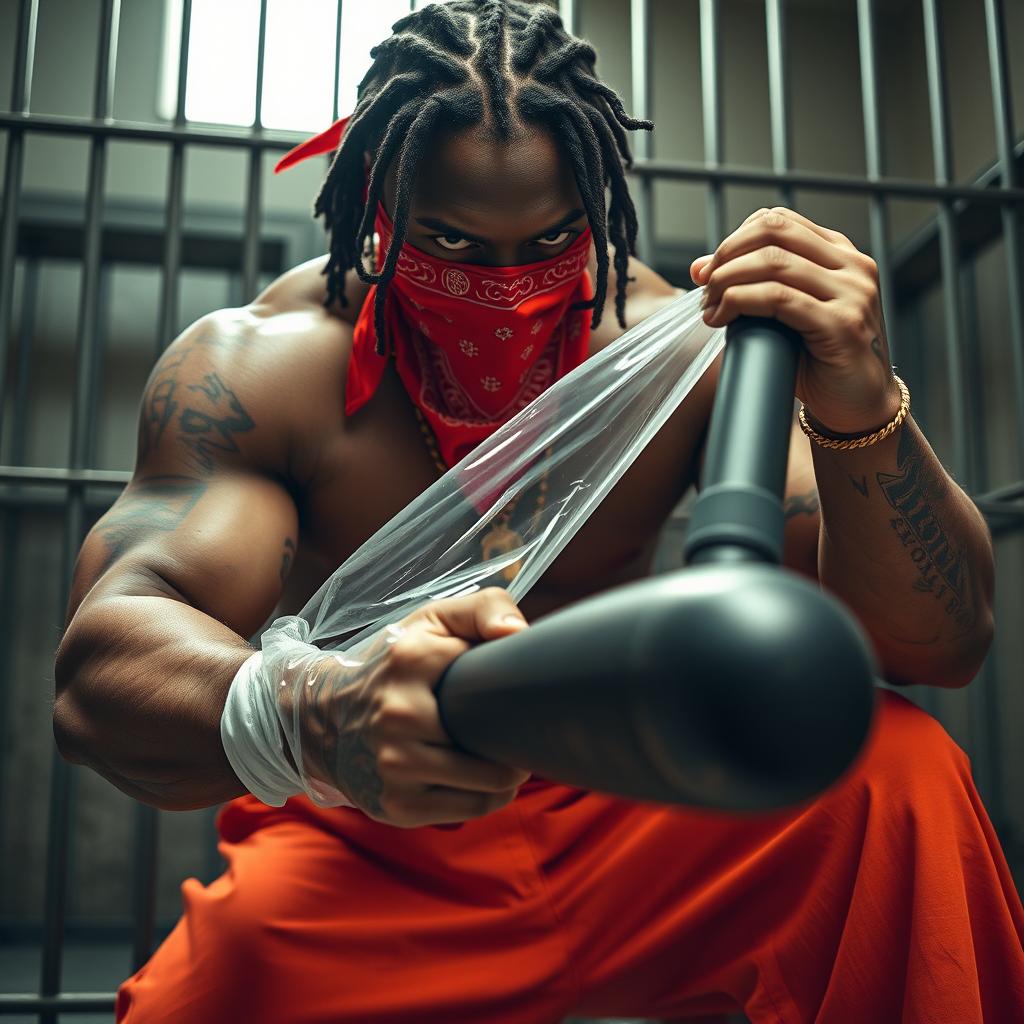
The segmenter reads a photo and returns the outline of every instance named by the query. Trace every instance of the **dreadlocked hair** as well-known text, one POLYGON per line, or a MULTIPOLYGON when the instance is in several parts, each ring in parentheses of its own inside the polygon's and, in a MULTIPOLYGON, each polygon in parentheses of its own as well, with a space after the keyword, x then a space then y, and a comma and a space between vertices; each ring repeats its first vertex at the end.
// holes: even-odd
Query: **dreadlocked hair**
POLYGON ((572 308, 592 310, 592 328, 599 324, 607 293, 609 240, 614 248, 617 320, 624 328, 628 259, 635 251, 637 216, 624 173, 633 163, 625 131, 654 128, 652 122, 629 117, 617 93, 595 76, 596 53, 590 44, 567 33, 557 12, 545 4, 514 0, 453 0, 432 4, 395 22, 392 35, 371 50, 373 64, 359 85, 357 104, 314 204, 314 216, 323 215, 330 235, 326 306, 337 300, 345 307, 344 281, 347 271, 354 268, 360 280, 376 286, 374 314, 378 354, 385 353, 385 296, 404 243, 415 176, 429 139, 440 126, 454 130, 484 125, 500 140, 508 140, 528 122, 550 129, 569 158, 593 236, 598 265, 594 297, 572 308), (364 259, 372 250, 374 221, 387 170, 397 160, 393 238, 382 266, 368 270, 364 259), (368 174, 363 159, 367 151, 375 153, 368 174), (606 210, 605 188, 611 193, 606 210))

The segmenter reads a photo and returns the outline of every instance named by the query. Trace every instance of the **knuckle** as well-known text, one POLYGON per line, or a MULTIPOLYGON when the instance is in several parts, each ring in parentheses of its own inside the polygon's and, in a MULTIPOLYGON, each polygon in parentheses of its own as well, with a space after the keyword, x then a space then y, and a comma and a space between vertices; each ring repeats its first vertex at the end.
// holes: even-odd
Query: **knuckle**
POLYGON ((772 244, 764 247, 762 251, 763 258, 768 267, 775 269, 782 268, 788 265, 790 261, 788 251, 780 246, 772 244))
POLYGON ((773 301, 776 307, 789 304, 792 294, 789 288, 784 285, 777 284, 773 290, 773 301))
POLYGON ((785 226, 786 222, 785 216, 779 212, 779 208, 765 209, 762 218, 766 226, 771 229, 779 229, 785 226))
POLYGON ((404 768, 407 762, 406 754, 401 747, 393 743, 385 743, 380 746, 376 754, 377 766, 380 774, 391 773, 404 768))
POLYGON ((423 658, 425 653, 423 641, 416 637, 407 634, 400 637, 391 644, 389 651, 389 659, 392 667, 396 670, 402 672, 413 669, 423 658))
POLYGON ((383 697, 377 709, 375 717, 375 723, 378 730, 390 732, 413 723, 416 719, 415 709, 404 697, 390 690, 383 697))

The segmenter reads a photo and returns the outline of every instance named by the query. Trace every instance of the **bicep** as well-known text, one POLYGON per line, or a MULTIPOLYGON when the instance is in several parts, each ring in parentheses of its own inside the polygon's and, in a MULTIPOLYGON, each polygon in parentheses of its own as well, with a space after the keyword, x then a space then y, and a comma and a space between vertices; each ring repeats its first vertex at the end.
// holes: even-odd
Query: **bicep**
POLYGON ((242 636, 252 636, 276 605, 297 541, 297 510, 278 470, 282 430, 266 397, 266 389, 253 385, 259 378, 230 345, 233 340, 218 322, 199 322, 170 347, 153 370, 140 405, 138 453, 133 477, 121 495, 90 531, 78 555, 67 621, 89 594, 157 594, 181 600, 223 622, 242 636))
POLYGON ((69 617, 90 590, 97 594, 173 596, 218 620, 246 638, 258 631, 277 602, 297 544, 297 510, 291 497, 279 483, 253 474, 234 473, 205 480, 179 475, 149 475, 134 479, 88 534, 77 561, 69 617))

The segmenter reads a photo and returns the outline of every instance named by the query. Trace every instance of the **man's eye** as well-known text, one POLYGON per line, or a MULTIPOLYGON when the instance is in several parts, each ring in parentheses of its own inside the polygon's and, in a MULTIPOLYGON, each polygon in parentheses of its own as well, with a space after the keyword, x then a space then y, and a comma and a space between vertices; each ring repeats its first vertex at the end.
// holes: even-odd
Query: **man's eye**
POLYGON ((569 236, 571 232, 562 230, 561 232, 546 235, 536 240, 536 244, 551 246, 557 246, 566 240, 569 236))
POLYGON ((453 251, 463 250, 472 246, 472 242, 457 235, 445 235, 443 236, 434 236, 435 242, 443 248, 453 251))

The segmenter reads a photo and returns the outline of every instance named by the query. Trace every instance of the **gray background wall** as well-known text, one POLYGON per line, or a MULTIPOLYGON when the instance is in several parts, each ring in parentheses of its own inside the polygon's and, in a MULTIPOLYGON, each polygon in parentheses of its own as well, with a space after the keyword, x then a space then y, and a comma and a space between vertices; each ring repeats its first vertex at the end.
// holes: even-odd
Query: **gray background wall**
MULTIPOLYGON (((26 924, 40 919, 51 748, 52 653, 59 637, 62 513, 56 508, 22 515, 17 549, 4 551, 0 565, 16 596, 13 618, 0 628, 8 685, 0 694, 3 760, 0 765, 0 924, 26 924)), ((865 167, 854 0, 790 0, 788 22, 793 165, 799 169, 862 175, 865 167)), ((981 789, 1015 859, 1024 827, 1024 772, 1021 610, 1024 548, 1019 535, 999 539, 998 641, 993 654, 1001 712, 995 733, 986 735, 978 698, 969 692, 910 694, 928 704, 972 757, 981 742, 1000 750, 1001 777, 981 789)), ((102 406, 97 427, 97 468, 131 469, 136 405, 154 353, 159 284, 158 268, 114 266, 109 272, 102 406)), ((31 399, 24 463, 58 467, 67 461, 80 272, 77 263, 45 262, 32 336, 31 399)), ((77 794, 71 920, 125 922, 130 912, 129 855, 133 824, 133 802, 88 770, 74 770, 77 794)), ((890 0, 879 5, 886 171, 894 176, 930 180, 932 172, 920 6, 910 0, 890 0)), ((703 155, 697 0, 652 0, 654 155, 699 162, 703 155)), ((756 0, 722 0, 725 160, 770 168, 764 5, 756 0)), ((981 0, 954 0, 943 5, 956 178, 966 182, 995 160, 995 146, 981 0)), ((1020 453, 1014 449, 1006 275, 1001 242, 978 259, 979 327, 976 337, 984 378, 984 447, 991 487, 1021 478, 1020 453)), ((99 4, 94 0, 41 0, 33 101, 37 112, 90 116, 99 4)), ((114 109, 116 118, 154 123, 163 43, 163 0, 123 0, 114 109)), ((28 135, 23 208, 26 215, 64 219, 81 206, 87 177, 86 140, 28 135)), ((161 224, 169 153, 162 145, 112 142, 105 190, 109 221, 161 224)), ((276 178, 270 172, 275 154, 264 163, 264 229, 285 244, 290 264, 323 252, 323 235, 308 215, 325 164, 312 160, 276 178)), ((246 158, 240 153, 196 147, 186 156, 186 222, 241 232, 246 158)), ((205 878, 217 870, 210 811, 162 815, 159 917, 172 921, 180 911, 179 883, 190 874, 205 878)), ((926 297, 917 324, 900 322, 900 337, 915 333, 928 367, 912 385, 918 419, 942 458, 950 453, 941 296, 937 287, 926 297)), ((706 251, 704 187, 660 182, 655 187, 656 254, 671 262, 706 251)), ((626 0, 580 0, 582 33, 596 43, 602 75, 629 100, 629 20, 626 0)), ((870 253, 866 199, 798 191, 796 208, 823 225, 839 229, 870 253)), ((183 274, 180 328, 213 308, 242 302, 237 273, 183 274)), ((1016 132, 1024 135, 1024 4, 1009 0, 1007 10, 1016 132)), ((889 204, 894 247, 935 214, 931 202, 901 201, 889 204)), ((728 231, 758 206, 779 201, 770 189, 726 188, 728 231)), ((9 83, 17 4, 0 0, 0 86, 9 83)), ((679 529, 666 532, 665 565, 675 558, 679 529)), ((0 132, 0 160, 7 138, 0 132)))

